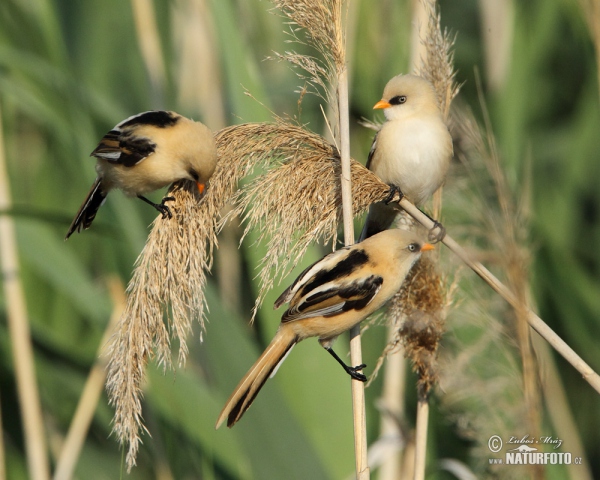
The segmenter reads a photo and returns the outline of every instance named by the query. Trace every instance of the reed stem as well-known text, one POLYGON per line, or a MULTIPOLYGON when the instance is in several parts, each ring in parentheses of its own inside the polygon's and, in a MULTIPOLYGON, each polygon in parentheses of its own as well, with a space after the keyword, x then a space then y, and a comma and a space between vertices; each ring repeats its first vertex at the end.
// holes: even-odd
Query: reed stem
MULTIPOLYGON (((42 410, 36 379, 33 348, 23 287, 20 279, 15 225, 12 217, 5 213, 0 213, 0 255, 1 275, 6 301, 7 319, 16 378, 18 398, 24 431, 24 439, 29 475, 32 480, 49 480, 49 466, 42 410)), ((11 209, 11 196, 3 140, 2 114, 0 109, 0 212, 5 212, 11 209)))
MULTIPOLYGON (((349 123, 348 92, 348 69, 344 67, 338 74, 338 99, 340 122, 340 145, 342 170, 341 181, 344 237, 345 245, 352 245, 354 241, 354 227, 352 205, 349 123)), ((354 379, 351 382, 353 408, 355 452, 356 470, 357 479, 362 480, 370 479, 370 475, 367 460, 366 415, 365 404, 364 383, 354 379)), ((362 365, 362 355, 360 329, 360 324, 350 329, 350 347, 351 365, 362 365)))

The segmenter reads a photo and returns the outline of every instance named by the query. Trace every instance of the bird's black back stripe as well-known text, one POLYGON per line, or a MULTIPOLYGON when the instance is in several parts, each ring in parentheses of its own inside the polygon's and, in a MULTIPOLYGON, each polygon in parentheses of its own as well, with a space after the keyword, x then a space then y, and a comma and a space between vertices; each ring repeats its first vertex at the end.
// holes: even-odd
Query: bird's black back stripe
POLYGON ((121 136, 120 143, 120 147, 121 153, 118 162, 126 167, 132 167, 156 151, 156 144, 145 137, 127 136, 121 136))
POLYGON ((304 312, 308 308, 315 305, 323 302, 330 298, 338 295, 339 290, 333 287, 332 289, 320 292, 310 295, 298 306, 297 310, 299 313, 304 312))
POLYGON ((369 262, 369 257, 363 249, 357 249, 350 252, 350 253, 345 259, 341 261, 330 270, 324 271, 319 271, 311 282, 304 286, 301 292, 301 296, 303 296, 319 286, 341 277, 347 276, 357 269, 369 262))
POLYGON ((168 127, 174 125, 179 119, 179 117, 167 111, 148 111, 134 117, 119 125, 118 127, 122 129, 132 125, 151 125, 160 128, 168 127))
MULTIPOLYGON (((383 284, 383 277, 372 275, 366 279, 363 283, 351 285, 347 288, 338 290, 337 294, 342 298, 347 299, 344 304, 341 310, 343 312, 351 310, 361 310, 367 306, 373 299, 383 284)), ((326 317, 339 314, 340 311, 324 315, 326 317)))

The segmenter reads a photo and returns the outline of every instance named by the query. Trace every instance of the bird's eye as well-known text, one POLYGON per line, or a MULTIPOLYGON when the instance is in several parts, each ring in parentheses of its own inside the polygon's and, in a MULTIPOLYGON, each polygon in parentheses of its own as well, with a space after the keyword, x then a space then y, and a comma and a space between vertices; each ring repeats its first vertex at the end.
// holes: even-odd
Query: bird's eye
POLYGON ((411 243, 413 244, 409 244, 408 247, 407 247, 410 252, 415 252, 419 251, 419 245, 415 243, 411 243))
POLYGON ((199 181, 199 177, 197 172, 193 169, 189 171, 190 176, 192 177, 195 182, 199 181))
POLYGON ((401 96, 396 96, 392 98, 389 102, 392 105, 398 105, 406 103, 407 97, 403 95, 399 95, 401 96))

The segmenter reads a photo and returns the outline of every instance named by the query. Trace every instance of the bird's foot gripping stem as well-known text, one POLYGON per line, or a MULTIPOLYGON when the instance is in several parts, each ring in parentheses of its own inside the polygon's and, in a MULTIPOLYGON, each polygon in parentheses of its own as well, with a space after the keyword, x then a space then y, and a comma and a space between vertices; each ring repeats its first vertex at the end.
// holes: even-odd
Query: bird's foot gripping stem
POLYGON ((142 196, 138 194, 138 198, 139 198, 153 207, 162 214, 162 219, 169 218, 170 220, 173 216, 169 207, 164 202, 176 200, 171 196, 167 196, 162 199, 161 203, 157 204, 142 196))
POLYGON ((435 225, 429 230, 428 235, 428 239, 430 243, 434 244, 439 242, 443 240, 446 235, 446 230, 444 226, 439 222, 426 213, 421 210, 435 225))
POLYGON ((348 366, 347 364, 340 359, 338 355, 334 352, 332 348, 326 346, 326 349, 336 360, 352 378, 362 382, 367 382, 367 377, 363 374, 359 372, 364 369, 368 365, 363 364, 353 367, 348 366))
POLYGON ((399 202, 403 199, 405 195, 397 185, 389 184, 390 190, 388 196, 382 201, 387 205, 394 201, 399 202), (398 199, 396 201, 395 199, 396 195, 398 195, 398 199))

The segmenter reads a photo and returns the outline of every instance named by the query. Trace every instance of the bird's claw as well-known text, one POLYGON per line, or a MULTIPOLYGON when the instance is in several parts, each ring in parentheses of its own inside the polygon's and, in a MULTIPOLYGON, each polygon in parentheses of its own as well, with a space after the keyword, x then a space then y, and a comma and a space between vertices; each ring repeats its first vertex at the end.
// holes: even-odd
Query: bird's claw
POLYGON ((362 364, 354 367, 348 367, 347 371, 350 376, 355 379, 362 382, 366 382, 367 378, 364 374, 360 373, 359 372, 367 366, 366 364, 362 364))
POLYGON ((172 214, 169 207, 163 204, 157 204, 156 208, 162 215, 162 219, 168 218, 171 219, 173 215, 172 214))
POLYGON ((174 201, 176 197, 168 196, 162 199, 161 203, 156 205, 155 207, 161 214, 162 212, 162 219, 169 218, 170 220, 173 216, 172 213, 170 209, 165 203, 165 202, 170 201, 174 201))
POLYGON ((386 205, 387 205, 394 201, 400 202, 404 196, 403 192, 401 190, 398 186, 391 184, 388 186, 390 187, 390 191, 387 197, 383 200, 386 205), (399 197, 398 200, 393 200, 395 199, 397 193, 399 197))
POLYGON ((434 220, 434 226, 429 230, 428 235, 428 239, 430 243, 434 244, 439 242, 443 240, 446 235, 446 230, 444 226, 440 223, 434 220))

